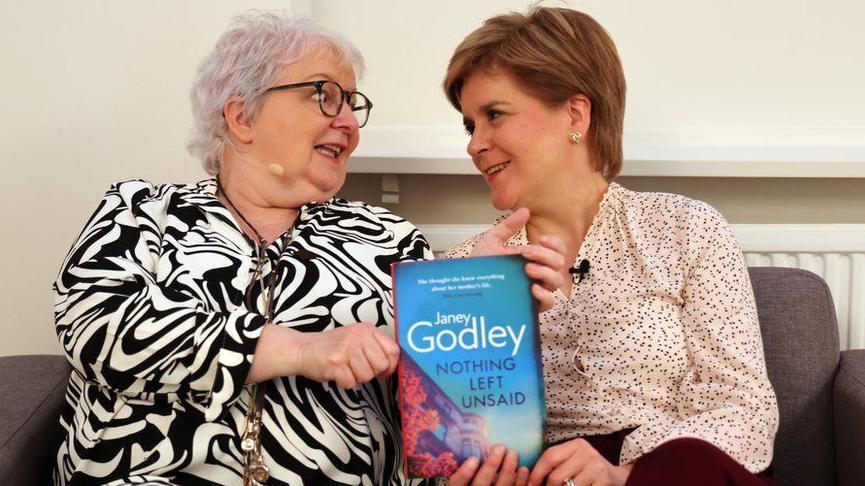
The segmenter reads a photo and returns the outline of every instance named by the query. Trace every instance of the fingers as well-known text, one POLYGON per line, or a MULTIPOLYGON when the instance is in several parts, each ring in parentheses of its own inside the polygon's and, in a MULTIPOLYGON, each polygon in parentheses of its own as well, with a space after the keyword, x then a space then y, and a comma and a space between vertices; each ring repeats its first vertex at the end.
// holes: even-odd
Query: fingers
POLYGON ((546 266, 542 266, 534 263, 526 263, 525 268, 526 274, 532 279, 536 281, 541 285, 548 290, 553 291, 561 287, 564 283, 564 275, 557 270, 546 266))
POLYGON ((610 464, 597 454, 586 454, 585 451, 577 451, 574 455, 560 465, 550 473, 547 479, 547 483, 551 485, 558 485, 562 484, 570 477, 573 481, 575 486, 588 486, 601 483, 607 476, 606 466, 610 464))
POLYGON ((575 485, 581 485, 606 484, 611 472, 612 465, 605 459, 587 442, 583 439, 575 439, 549 448, 543 453, 530 474, 529 485, 539 485, 558 486, 563 484, 568 478, 572 479, 575 485))
POLYGON ((559 238, 544 235, 539 240, 539 244, 532 244, 521 247, 521 254, 530 261, 541 266, 547 267, 558 273, 562 271, 566 265, 564 254, 564 244, 559 238))
POLYGON ((478 242, 473 249, 470 255, 474 257, 481 256, 505 255, 520 254, 520 249, 506 245, 508 239, 518 232, 528 221, 529 213, 528 209, 522 208, 513 213, 486 233, 478 242))
MULTIPOLYGON (((545 480, 550 473, 569 458, 577 446, 576 442, 583 439, 576 439, 551 447, 545 450, 532 469, 529 477, 528 484, 536 486, 545 484, 545 480)), ((547 484, 553 484, 548 482, 547 484)))
POLYGON ((566 246, 564 240, 556 236, 545 235, 540 237, 539 242, 541 245, 561 255, 564 255, 566 251, 566 246))
POLYGON ((480 465, 480 460, 476 457, 470 457, 460 465, 460 467, 449 477, 448 482, 449 486, 465 486, 471 481, 480 465))
POLYGON ((345 389, 349 389, 355 387, 357 383, 355 378, 349 367, 344 366, 338 368, 334 370, 333 375, 333 380, 339 388, 345 389))
POLYGON ((515 483, 517 475, 517 468, 519 460, 518 453, 513 450, 509 450, 505 455, 495 483, 496 486, 509 486, 515 483))
POLYGON ((355 352, 350 355, 348 360, 348 364, 351 372, 354 377, 357 384, 365 383, 373 379, 376 373, 374 371, 367 356, 367 353, 365 349, 361 349, 360 352, 355 352))
POLYGON ((505 242, 519 231, 528 221, 530 214, 529 210, 526 208, 519 208, 488 232, 487 235, 495 238, 501 242, 505 242))
POLYGON ((369 382, 376 376, 386 376, 392 373, 396 368, 399 356, 399 347, 393 340, 378 330, 374 325, 367 323, 360 323, 353 327, 357 327, 356 336, 350 336, 349 339, 356 338, 360 346, 359 350, 355 351, 349 358, 349 363, 352 373, 358 384, 369 382))
POLYGON ((555 297, 553 293, 545 288, 538 284, 532 284, 531 291, 532 296, 538 301, 538 308, 539 312, 544 312, 552 309, 555 305, 555 297))
POLYGON ((502 464, 506 454, 506 449, 503 445, 499 444, 492 447, 484 462, 478 470, 475 475, 472 485, 492 485, 502 464))
POLYGON ((375 338, 382 350, 383 354, 387 361, 387 367, 383 370, 379 372, 379 376, 387 376, 393 373, 397 367, 400 355, 400 350, 399 346, 393 338, 376 329, 374 334, 375 338))
POLYGON ((547 478, 547 485, 561 485, 566 482, 569 478, 573 480, 575 485, 591 485, 593 480, 599 478, 595 478, 581 470, 581 464, 576 456, 573 456, 551 471, 547 478))
POLYGON ((530 473, 528 468, 524 466, 518 469, 516 479, 514 484, 517 486, 527 486, 530 473))
POLYGON ((340 388, 351 388, 370 381, 377 376, 386 376, 394 372, 397 366, 399 357, 399 347, 394 340, 377 329, 374 325, 367 323, 360 323, 353 325, 313 334, 317 337, 317 352, 310 353, 328 357, 318 366, 310 364, 303 375, 321 381, 335 381, 340 388))

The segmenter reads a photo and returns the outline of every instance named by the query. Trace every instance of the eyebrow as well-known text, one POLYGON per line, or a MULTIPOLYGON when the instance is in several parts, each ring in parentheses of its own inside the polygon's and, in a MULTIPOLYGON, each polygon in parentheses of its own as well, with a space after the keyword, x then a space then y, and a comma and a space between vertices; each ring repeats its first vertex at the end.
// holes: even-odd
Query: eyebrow
MULTIPOLYGON (((306 78, 308 82, 309 81, 323 80, 327 81, 336 82, 339 84, 334 77, 325 73, 321 72, 317 73, 311 75, 306 78)), ((350 92, 357 90, 357 85, 351 88, 343 86, 342 87, 350 92)))
POLYGON ((493 106, 501 104, 502 105, 510 105, 510 102, 505 101, 493 100, 481 106, 480 109, 481 111, 485 111, 493 107, 493 106))
MULTIPOLYGON (((493 100, 486 103, 479 108, 479 111, 484 112, 492 108, 497 105, 509 105, 512 103, 505 101, 497 100, 493 100)), ((463 124, 472 123, 472 118, 463 116, 463 124)))

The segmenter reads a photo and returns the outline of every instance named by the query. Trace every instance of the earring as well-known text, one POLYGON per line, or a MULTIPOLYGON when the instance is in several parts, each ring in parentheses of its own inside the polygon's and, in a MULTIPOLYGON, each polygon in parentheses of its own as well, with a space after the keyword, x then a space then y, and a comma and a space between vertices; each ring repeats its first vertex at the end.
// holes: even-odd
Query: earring
POLYGON ((582 139, 582 135, 579 131, 575 131, 575 132, 570 133, 569 137, 571 141, 572 142, 576 144, 580 144, 582 139))

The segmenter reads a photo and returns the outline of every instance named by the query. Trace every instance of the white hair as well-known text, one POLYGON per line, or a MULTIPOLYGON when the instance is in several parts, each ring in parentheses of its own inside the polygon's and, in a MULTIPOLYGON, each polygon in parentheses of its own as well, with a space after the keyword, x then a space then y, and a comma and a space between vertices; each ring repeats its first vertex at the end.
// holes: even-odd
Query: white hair
POLYGON ((211 53, 204 58, 199 66, 191 90, 193 133, 187 148, 191 154, 201 160, 205 170, 212 175, 218 174, 222 161, 223 147, 227 140, 226 125, 223 113, 225 103, 232 98, 239 98, 242 102, 245 115, 253 119, 260 108, 262 96, 279 78, 281 68, 295 63, 325 47, 331 48, 339 61, 351 66, 357 78, 362 76, 364 65, 360 51, 342 36, 304 18, 290 18, 283 14, 253 10, 234 18, 227 31, 222 34, 211 53))

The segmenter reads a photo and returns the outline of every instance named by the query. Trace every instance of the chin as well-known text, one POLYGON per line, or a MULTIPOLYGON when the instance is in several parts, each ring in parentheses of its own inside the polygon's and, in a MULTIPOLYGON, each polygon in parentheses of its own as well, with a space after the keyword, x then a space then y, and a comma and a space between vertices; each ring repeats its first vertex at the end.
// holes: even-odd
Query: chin
POLYGON ((491 203, 494 208, 499 211, 509 211, 514 209, 516 205, 516 201, 511 200, 510 198, 498 197, 497 198, 494 194, 491 198, 491 203))
POLYGON ((313 181, 313 185, 317 192, 327 196, 328 198, 332 196, 342 189, 346 178, 344 173, 337 175, 331 175, 317 178, 313 181))

